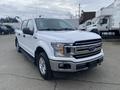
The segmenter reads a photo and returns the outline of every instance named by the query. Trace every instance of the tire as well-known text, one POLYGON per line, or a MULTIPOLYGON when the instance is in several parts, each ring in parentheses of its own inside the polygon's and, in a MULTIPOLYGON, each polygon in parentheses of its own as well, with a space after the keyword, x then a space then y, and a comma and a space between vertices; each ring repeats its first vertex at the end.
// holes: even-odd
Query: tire
POLYGON ((18 53, 19 52, 20 53, 21 52, 21 48, 20 48, 17 38, 15 41, 15 45, 18 53))
POLYGON ((50 65, 49 60, 45 52, 43 52, 39 54, 36 56, 37 64, 37 66, 42 77, 46 80, 51 80, 53 76, 52 71, 50 65))
POLYGON ((93 29, 93 30, 90 31, 94 33, 101 35, 100 34, 100 33, 97 29, 93 29))

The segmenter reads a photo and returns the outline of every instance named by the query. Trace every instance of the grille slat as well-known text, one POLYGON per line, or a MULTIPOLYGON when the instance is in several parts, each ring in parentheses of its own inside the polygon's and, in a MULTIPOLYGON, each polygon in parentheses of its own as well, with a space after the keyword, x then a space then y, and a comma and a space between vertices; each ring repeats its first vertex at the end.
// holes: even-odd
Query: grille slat
POLYGON ((98 43, 102 42, 102 39, 95 39, 93 40, 80 41, 76 41, 73 45, 74 46, 86 45, 98 43))
POLYGON ((74 55, 72 56, 76 58, 76 59, 88 57, 96 55, 100 53, 102 51, 100 50, 95 52, 84 54, 74 55))

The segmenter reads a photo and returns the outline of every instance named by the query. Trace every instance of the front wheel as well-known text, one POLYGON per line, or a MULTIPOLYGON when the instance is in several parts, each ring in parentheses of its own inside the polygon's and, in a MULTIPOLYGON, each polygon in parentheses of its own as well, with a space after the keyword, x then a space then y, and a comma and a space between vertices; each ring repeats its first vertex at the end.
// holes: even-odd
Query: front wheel
POLYGON ((37 59, 37 64, 39 71, 41 75, 45 80, 49 80, 52 79, 52 71, 50 65, 49 60, 46 54, 46 53, 43 52, 39 54, 36 59, 37 59))

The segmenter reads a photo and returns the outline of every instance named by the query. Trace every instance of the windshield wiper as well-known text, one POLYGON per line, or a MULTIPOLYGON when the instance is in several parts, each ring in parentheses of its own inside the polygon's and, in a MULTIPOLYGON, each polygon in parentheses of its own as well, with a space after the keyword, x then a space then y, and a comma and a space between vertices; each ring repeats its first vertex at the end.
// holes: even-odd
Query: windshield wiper
POLYGON ((47 28, 45 29, 38 29, 42 31, 47 30, 47 31, 58 30, 58 29, 47 28))
POLYGON ((62 28, 58 29, 52 28, 47 28, 45 29, 38 29, 41 31, 46 31, 44 30, 50 31, 57 30, 57 31, 70 30, 76 30, 72 28, 62 28))
POLYGON ((70 28, 60 28, 63 30, 74 30, 76 29, 70 28))

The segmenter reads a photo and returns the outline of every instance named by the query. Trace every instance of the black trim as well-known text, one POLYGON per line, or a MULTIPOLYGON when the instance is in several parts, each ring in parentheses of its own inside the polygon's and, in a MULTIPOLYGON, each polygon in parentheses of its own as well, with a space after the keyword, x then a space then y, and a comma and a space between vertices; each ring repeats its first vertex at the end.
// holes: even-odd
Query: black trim
POLYGON ((93 68, 97 66, 97 65, 102 63, 103 61, 103 59, 100 59, 86 63, 82 64, 77 64, 76 66, 76 70, 80 70, 86 68, 93 68))
POLYGON ((28 60, 32 61, 34 63, 35 62, 35 58, 33 57, 23 49, 21 47, 21 51, 26 58, 28 58, 28 60))
POLYGON ((92 40, 88 40, 80 41, 76 41, 73 45, 73 46, 86 45, 97 43, 103 42, 102 41, 102 39, 94 39, 92 40))

